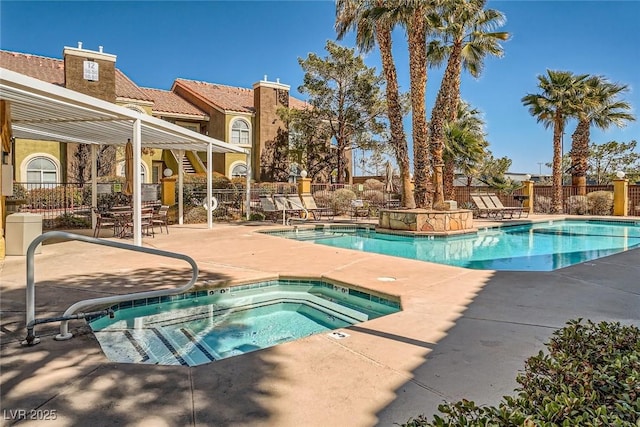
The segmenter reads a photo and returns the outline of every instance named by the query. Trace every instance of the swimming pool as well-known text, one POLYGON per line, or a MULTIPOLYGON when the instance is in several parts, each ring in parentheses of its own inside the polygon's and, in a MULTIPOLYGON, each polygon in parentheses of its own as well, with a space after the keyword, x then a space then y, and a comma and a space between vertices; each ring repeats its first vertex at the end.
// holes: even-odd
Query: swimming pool
POLYGON ((400 307, 398 299, 387 295, 369 293, 345 286, 314 280, 286 280, 282 279, 220 289, 198 291, 174 296, 130 301, 114 306, 115 318, 103 316, 92 319, 89 323, 105 354, 113 362, 193 366, 238 355, 316 334, 330 331, 399 311, 400 307))
POLYGON ((564 220, 507 227, 486 228, 472 234, 445 237, 423 236, 409 236, 380 233, 370 229, 348 228, 321 228, 266 232, 268 234, 330 246, 389 255, 475 269, 519 271, 550 271, 617 253, 640 246, 640 225, 636 222, 585 220, 581 221, 564 220))

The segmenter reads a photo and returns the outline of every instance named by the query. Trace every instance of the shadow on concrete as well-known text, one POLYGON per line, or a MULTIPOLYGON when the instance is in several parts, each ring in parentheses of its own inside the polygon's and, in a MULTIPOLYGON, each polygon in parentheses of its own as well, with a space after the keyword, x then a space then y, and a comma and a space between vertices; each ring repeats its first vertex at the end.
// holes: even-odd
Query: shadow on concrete
MULTIPOLYGON (((2 288, 2 307, 0 359, 2 382, 0 397, 5 416, 0 421, 0 425, 12 425, 24 418, 46 425, 44 417, 56 418, 59 423, 70 426, 152 425, 157 426, 208 425, 224 426, 241 424, 266 423, 270 415, 260 402, 267 392, 259 386, 266 377, 278 380, 278 367, 267 359, 268 350, 255 352, 231 363, 223 360, 196 367, 144 365, 144 375, 140 375, 141 366, 136 364, 113 363, 105 357, 98 342, 83 320, 69 322, 74 338, 68 341, 55 341, 52 336, 58 332, 59 323, 38 325, 35 332, 42 340, 40 344, 30 347, 22 347, 19 342, 25 337, 25 290, 2 288)), ((99 273, 74 275, 54 281, 44 280, 36 284, 36 318, 60 315, 73 302, 87 298, 123 293, 181 286, 190 276, 190 269, 172 269, 140 268, 121 273, 99 273)), ((197 283, 227 281, 228 276, 202 270, 197 283)))
POLYGON ((517 374, 524 369, 525 360, 541 351, 553 332, 562 327, 571 319, 581 318, 596 321, 618 321, 624 324, 640 324, 640 282, 636 279, 640 274, 640 266, 637 261, 640 250, 637 249, 551 272, 496 272, 486 283, 443 339, 437 342, 422 364, 413 370, 411 379, 395 390, 396 399, 377 413, 378 425, 385 426, 406 422, 411 418, 423 414, 430 418, 437 413, 437 406, 445 401, 454 402, 464 398, 480 404, 497 405, 504 395, 514 395, 517 374))

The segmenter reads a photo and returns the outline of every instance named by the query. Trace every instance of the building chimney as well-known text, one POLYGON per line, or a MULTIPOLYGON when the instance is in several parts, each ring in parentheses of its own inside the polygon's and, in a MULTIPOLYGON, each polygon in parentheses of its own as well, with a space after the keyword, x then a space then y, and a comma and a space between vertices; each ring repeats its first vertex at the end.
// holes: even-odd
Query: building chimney
POLYGON ((82 42, 78 42, 78 48, 69 47, 65 47, 63 51, 65 80, 65 87, 69 89, 111 102, 115 104, 116 99, 115 84, 115 68, 116 56, 109 54, 103 52, 103 47, 99 46, 99 51, 95 51, 82 48, 82 42))

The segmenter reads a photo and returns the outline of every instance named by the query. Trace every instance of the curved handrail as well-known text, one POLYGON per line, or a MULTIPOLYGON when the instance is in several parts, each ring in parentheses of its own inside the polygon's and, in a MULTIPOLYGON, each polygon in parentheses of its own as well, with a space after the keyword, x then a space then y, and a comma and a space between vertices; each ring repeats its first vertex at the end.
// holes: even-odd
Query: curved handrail
MULTIPOLYGON (((304 213, 304 218, 291 218, 291 217, 287 219, 287 225, 291 225, 291 221, 294 220, 299 221, 297 220, 306 221, 309 219, 309 212, 305 206, 301 203, 298 203, 294 201, 290 200, 288 200, 291 205, 293 209, 291 210, 295 210, 297 211, 302 210, 304 213)), ((284 218, 284 214, 283 212, 283 216, 284 218)))
MULTIPOLYGON (((71 315, 79 310, 98 304, 111 304, 139 298, 146 298, 179 294, 188 290, 195 284, 198 276, 198 267, 194 260, 189 256, 157 249, 133 245, 125 243, 86 236, 60 231, 50 231, 35 238, 28 247, 26 255, 27 278, 26 291, 26 323, 28 330, 35 325, 35 291, 34 268, 34 254, 37 247, 41 242, 54 238, 62 238, 123 249, 182 260, 190 264, 192 268, 192 276, 188 283, 179 288, 149 291, 83 300, 73 304, 63 313, 65 317, 71 315)), ((65 340, 71 338, 72 334, 68 332, 68 320, 62 320, 60 327, 60 334, 56 336, 56 340, 65 340)))

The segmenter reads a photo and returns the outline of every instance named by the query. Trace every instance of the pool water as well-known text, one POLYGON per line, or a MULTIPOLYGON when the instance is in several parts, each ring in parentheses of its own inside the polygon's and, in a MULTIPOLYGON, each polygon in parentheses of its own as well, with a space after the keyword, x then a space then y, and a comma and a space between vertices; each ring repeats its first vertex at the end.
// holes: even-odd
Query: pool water
POLYGON ((541 223, 505 227, 487 228, 472 234, 446 237, 406 236, 382 233, 364 229, 302 229, 268 233, 288 238, 309 241, 319 244, 407 258, 475 269, 519 271, 550 271, 632 249, 640 246, 640 225, 632 222, 596 221, 552 221, 541 223))
POLYGON ((167 297, 162 302, 159 298, 131 301, 114 307, 115 319, 103 315, 89 322, 108 359, 118 362, 193 366, 254 351, 315 334, 326 332, 399 311, 399 302, 392 297, 371 294, 346 287, 310 280, 279 280, 167 297))

